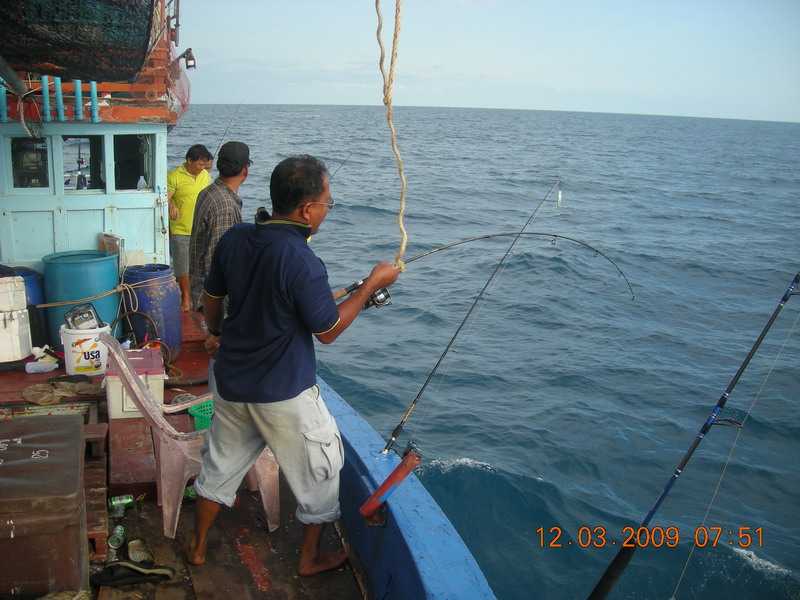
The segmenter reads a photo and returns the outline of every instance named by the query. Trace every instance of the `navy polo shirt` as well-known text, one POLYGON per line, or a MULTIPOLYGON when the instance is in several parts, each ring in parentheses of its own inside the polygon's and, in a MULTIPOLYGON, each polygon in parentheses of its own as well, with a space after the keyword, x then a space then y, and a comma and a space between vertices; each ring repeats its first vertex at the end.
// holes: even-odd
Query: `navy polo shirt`
POLYGON ((273 402, 292 398, 316 383, 316 363, 313 334, 325 333, 337 324, 339 317, 329 284, 325 265, 308 246, 311 226, 288 220, 268 220, 255 223, 243 223, 233 226, 219 239, 203 289, 213 297, 228 297, 228 311, 222 326, 222 335, 215 365, 217 386, 222 397, 232 402, 273 402))

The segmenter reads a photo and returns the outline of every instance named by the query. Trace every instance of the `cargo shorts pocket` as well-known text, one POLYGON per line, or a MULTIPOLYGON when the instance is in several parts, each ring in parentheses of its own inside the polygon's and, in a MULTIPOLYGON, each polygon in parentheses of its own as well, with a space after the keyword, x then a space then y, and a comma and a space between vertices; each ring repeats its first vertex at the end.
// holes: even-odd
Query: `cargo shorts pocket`
POLYGON ((344 463, 344 454, 340 434, 333 418, 329 416, 326 422, 303 433, 307 452, 309 469, 312 481, 316 484, 326 480, 338 474, 344 463))

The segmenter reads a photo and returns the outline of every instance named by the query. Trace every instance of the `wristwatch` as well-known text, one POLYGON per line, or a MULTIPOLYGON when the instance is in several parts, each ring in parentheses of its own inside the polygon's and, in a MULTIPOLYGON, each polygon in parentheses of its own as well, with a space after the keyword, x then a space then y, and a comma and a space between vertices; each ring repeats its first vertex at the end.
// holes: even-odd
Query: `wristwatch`
POLYGON ((212 329, 207 327, 207 329, 209 334, 214 336, 219 337, 221 336, 221 331, 215 330, 212 329))

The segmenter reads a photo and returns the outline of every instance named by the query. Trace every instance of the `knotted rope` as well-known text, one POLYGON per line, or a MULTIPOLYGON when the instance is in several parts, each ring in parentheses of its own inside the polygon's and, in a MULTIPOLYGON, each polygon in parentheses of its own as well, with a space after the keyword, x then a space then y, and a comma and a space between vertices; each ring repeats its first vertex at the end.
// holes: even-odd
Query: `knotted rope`
POLYGON ((112 289, 93 296, 75 300, 71 300, 49 303, 36 304, 34 308, 44 308, 86 303, 113 294, 126 292, 131 301, 135 301, 137 305, 134 310, 138 309, 138 298, 135 293, 135 288, 154 287, 169 283, 175 279, 170 275, 156 277, 133 284, 121 283, 116 286, 112 289))
POLYGON ((404 173, 402 157, 397 144, 395 127, 393 121, 392 97, 399 41, 401 17, 402 0, 396 0, 395 7, 395 22, 389 73, 388 77, 384 67, 385 51, 381 37, 383 21, 380 5, 380 0, 376 0, 375 5, 378 18, 377 38, 380 49, 380 58, 379 65, 383 80, 383 102, 387 109, 387 120, 390 128, 392 149, 396 157, 401 185, 400 206, 398 216, 398 226, 401 233, 401 241, 398 253, 395 257, 395 264, 402 272, 406 268, 402 260, 406 248, 408 236, 403 223, 407 186, 406 179, 404 173))

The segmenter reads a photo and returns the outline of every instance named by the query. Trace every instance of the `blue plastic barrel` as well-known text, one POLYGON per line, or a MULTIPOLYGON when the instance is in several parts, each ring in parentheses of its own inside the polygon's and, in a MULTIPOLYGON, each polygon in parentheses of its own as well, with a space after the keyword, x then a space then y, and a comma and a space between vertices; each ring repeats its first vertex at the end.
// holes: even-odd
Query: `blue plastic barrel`
POLYGON ((117 254, 101 250, 78 250, 51 254, 44 257, 44 294, 46 303, 69 302, 67 305, 47 308, 47 326, 48 342, 52 348, 62 349, 59 333, 60 326, 65 323, 64 314, 79 304, 91 303, 104 323, 110 324, 116 319, 119 305, 119 293, 117 292, 90 301, 86 298, 114 290, 119 286, 119 278, 117 254))
POLYGON ((47 343, 46 320, 46 311, 44 308, 36 309, 34 306, 45 303, 42 276, 35 270, 28 267, 14 267, 15 275, 23 278, 26 292, 27 305, 29 308, 29 318, 31 333, 31 341, 33 346, 42 346, 47 343))
POLYGON ((136 337, 136 342, 141 343, 156 336, 169 348, 171 359, 173 363, 180 353, 182 341, 182 327, 180 305, 180 292, 171 266, 162 264, 128 266, 123 275, 123 283, 132 287, 123 291, 123 313, 133 311, 147 314, 149 318, 134 314, 122 320, 129 323, 136 337))

